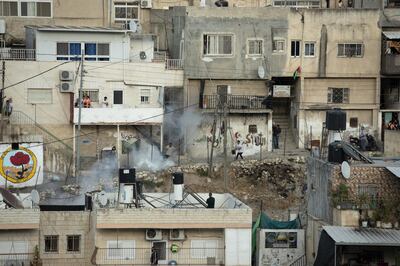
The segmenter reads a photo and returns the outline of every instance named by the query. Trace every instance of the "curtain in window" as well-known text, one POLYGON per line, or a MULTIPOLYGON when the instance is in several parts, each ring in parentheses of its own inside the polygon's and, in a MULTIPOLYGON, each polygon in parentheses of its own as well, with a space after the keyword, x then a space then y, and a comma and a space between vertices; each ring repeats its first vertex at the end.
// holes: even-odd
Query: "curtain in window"
POLYGON ((79 43, 70 43, 69 46, 70 50, 69 54, 72 55, 80 55, 81 53, 81 44, 79 43))
POLYGON ((18 9, 17 2, 6 1, 2 1, 1 3, 0 1, 0 16, 17 16, 18 14, 18 9))
POLYGON ((36 16, 36 3, 34 2, 21 2, 21 16, 36 16))

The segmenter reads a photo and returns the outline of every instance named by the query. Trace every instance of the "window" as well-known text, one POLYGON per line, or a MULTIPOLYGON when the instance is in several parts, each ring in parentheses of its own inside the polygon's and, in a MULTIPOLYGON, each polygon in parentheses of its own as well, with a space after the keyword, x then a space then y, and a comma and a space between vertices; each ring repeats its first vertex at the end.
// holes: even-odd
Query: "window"
POLYGON ((27 2, 21 2, 21 16, 36 17, 51 17, 51 3, 49 2, 34 2, 31 1, 27 2))
POLYGON ((149 104, 150 102, 150 89, 141 89, 140 92, 140 100, 142 104, 149 104))
POLYGON ((123 104, 123 91, 119 90, 115 90, 113 93, 113 103, 116 104, 123 104))
POLYGON ((45 252, 58 252, 58 235, 48 235, 50 236, 45 236, 45 252))
POLYGON ((52 89, 30 88, 28 88, 27 102, 31 104, 51 104, 52 102, 52 89))
POLYGON ((191 243, 191 258, 204 259, 208 258, 209 257, 213 257, 215 258, 217 253, 218 241, 216 240, 192 240, 191 243))
POLYGON ((307 57, 314 57, 315 55, 315 42, 305 42, 304 49, 304 55, 307 57))
POLYGON ((357 194, 360 195, 366 195, 370 197, 371 198, 376 198, 378 195, 378 186, 374 184, 359 184, 357 188, 357 194))
POLYGON ((362 57, 363 55, 363 44, 357 43, 359 44, 346 43, 344 44, 338 44, 338 57, 362 57))
POLYGON ((347 88, 328 88, 328 103, 349 103, 349 89, 347 88))
POLYGON ((111 260, 135 259, 135 241, 133 240, 108 240, 107 243, 107 260, 111 260))
POLYGON ((91 102, 99 102, 99 90, 83 90, 82 93, 83 97, 84 96, 86 95, 90 97, 91 102))
POLYGON ((67 251, 72 252, 79 252, 80 250, 80 235, 69 235, 71 236, 67 236, 67 251))
POLYGON ((273 2, 273 6, 284 7, 297 7, 297 8, 301 7, 310 8, 319 8, 320 6, 320 1, 318 0, 274 0, 273 2))
POLYGON ((207 34, 203 36, 203 40, 204 44, 203 51, 204 55, 233 55, 233 46, 232 48, 233 40, 233 35, 229 34, 207 34))
MULTIPOLYGON (((84 57, 86 61, 110 61, 109 44, 107 43, 84 43, 84 51, 85 57, 84 57)), ((75 42, 65 43, 67 42, 58 42, 57 45, 57 60, 80 60, 80 56, 82 52, 81 49, 81 43, 75 42)))
POLYGON ((251 39, 247 41, 247 54, 252 57, 262 56, 264 52, 264 47, 263 40, 261 39, 251 39))
POLYGON ((16 1, 1 1, 0 4, 0 16, 18 16, 18 2, 16 1))
POLYGON ((358 119, 357 117, 354 117, 350 118, 350 127, 355 128, 359 127, 358 126, 358 119))
POLYGON ((249 132, 250 133, 257 133, 257 125, 249 125, 249 130, 248 128, 249 132))
POLYGON ((273 52, 277 53, 281 52, 285 52, 285 40, 283 39, 274 39, 273 42, 273 52))
POLYGON ((135 19, 135 20, 139 20, 139 1, 135 1, 131 2, 115 2, 114 4, 115 18, 115 22, 119 22, 126 23, 130 20, 135 19))
POLYGON ((291 41, 291 56, 294 57, 299 57, 300 55, 300 48, 301 42, 299 41, 291 41))

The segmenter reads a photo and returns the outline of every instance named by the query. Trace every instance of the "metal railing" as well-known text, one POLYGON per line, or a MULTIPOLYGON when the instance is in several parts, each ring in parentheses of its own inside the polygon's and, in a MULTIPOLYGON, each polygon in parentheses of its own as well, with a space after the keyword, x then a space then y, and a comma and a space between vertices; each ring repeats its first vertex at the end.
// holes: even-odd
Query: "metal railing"
POLYGON ((224 96, 218 95, 203 95, 203 109, 214 109, 219 106, 223 106, 226 101, 229 109, 267 109, 267 107, 262 103, 266 96, 244 95, 228 95, 224 96))
POLYGON ((169 70, 182 70, 183 68, 183 60, 181 59, 166 59, 166 69, 169 70))
POLYGON ((307 256, 303 255, 297 259, 288 266, 306 266, 306 257, 307 256))
POLYGON ((9 253, 5 254, 0 253, 0 265, 31 265, 31 263, 33 260, 33 253, 9 253))
POLYGON ((9 60, 28 61, 35 61, 36 59, 36 50, 34 49, 23 49, 5 48, 0 48, 0 59, 3 60, 9 60))
POLYGON ((167 52, 163 51, 154 51, 153 56, 153 62, 162 62, 166 61, 167 57, 167 52))
POLYGON ((392 74, 392 75, 396 74, 400 74, 400 55, 392 54, 384 54, 382 58, 382 63, 381 70, 382 74, 388 74, 388 75, 392 74))
MULTIPOLYGON (((224 259, 225 252, 224 248, 179 248, 176 252, 172 252, 170 248, 166 248, 155 252, 152 257, 157 256, 159 264, 162 263, 168 264, 170 262, 175 261, 179 265, 225 265, 225 257, 224 259)), ((95 265, 148 265, 152 265, 151 263, 152 253, 151 248, 96 248, 96 254, 95 265)))

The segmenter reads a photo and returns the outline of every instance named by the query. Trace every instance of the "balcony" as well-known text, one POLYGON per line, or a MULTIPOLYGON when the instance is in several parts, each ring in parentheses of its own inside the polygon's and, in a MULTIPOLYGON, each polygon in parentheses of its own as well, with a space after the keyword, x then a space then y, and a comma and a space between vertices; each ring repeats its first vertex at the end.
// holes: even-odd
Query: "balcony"
MULTIPOLYGON (((166 264, 171 261, 175 261, 179 265, 225 265, 225 252, 224 248, 179 248, 177 252, 172 252, 170 248, 165 248, 167 249, 158 250, 159 264, 166 264)), ((96 257, 95 265, 151 265, 151 248, 98 248, 95 252, 96 257)))
POLYGON ((0 59, 3 60, 8 60, 27 61, 35 61, 36 59, 36 53, 35 49, 22 49, 4 48, 0 48, 0 59))
POLYGON ((383 75, 399 75, 400 73, 400 55, 392 54, 386 54, 382 56, 382 66, 381 71, 383 75))
POLYGON ((166 59, 166 69, 169 70, 182 70, 183 68, 183 60, 181 59, 166 59))
MULTIPOLYGON (((159 107, 147 107, 149 108, 142 107, 136 108, 122 107, 120 108, 114 107, 110 108, 81 108, 81 125, 125 125, 129 124, 136 125, 147 125, 162 124, 163 120, 163 108, 159 107)), ((74 114, 73 123, 78 124, 79 108, 74 108, 74 114)))
POLYGON ((267 96, 245 95, 229 95, 225 96, 213 95, 203 95, 202 108, 205 111, 213 111, 220 103, 221 107, 225 101, 226 102, 230 113, 267 113, 272 111, 269 109, 262 103, 267 96))
POLYGON ((34 255, 33 253, 0 253, 0 265, 33 265, 34 255))

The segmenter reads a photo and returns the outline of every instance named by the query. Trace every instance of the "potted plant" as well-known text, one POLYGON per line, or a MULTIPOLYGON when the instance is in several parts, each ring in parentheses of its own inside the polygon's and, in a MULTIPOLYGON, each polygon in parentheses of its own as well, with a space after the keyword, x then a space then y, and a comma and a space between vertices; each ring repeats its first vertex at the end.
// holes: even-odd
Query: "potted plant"
POLYGON ((384 200, 381 205, 380 209, 382 210, 382 228, 388 229, 392 228, 393 214, 394 209, 390 201, 388 200, 384 200))
POLYGON ((337 208, 338 209, 348 208, 349 193, 349 189, 347 185, 343 183, 342 183, 338 185, 338 187, 332 193, 331 199, 332 199, 333 206, 337 208))

